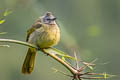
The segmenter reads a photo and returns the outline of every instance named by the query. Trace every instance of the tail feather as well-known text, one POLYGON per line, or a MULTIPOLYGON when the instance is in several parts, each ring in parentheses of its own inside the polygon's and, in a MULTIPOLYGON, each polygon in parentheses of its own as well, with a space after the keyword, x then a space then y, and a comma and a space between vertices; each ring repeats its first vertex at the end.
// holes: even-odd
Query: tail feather
POLYGON ((29 48, 26 56, 22 67, 22 73, 27 74, 29 74, 33 71, 35 59, 36 53, 37 50, 34 48, 29 48))

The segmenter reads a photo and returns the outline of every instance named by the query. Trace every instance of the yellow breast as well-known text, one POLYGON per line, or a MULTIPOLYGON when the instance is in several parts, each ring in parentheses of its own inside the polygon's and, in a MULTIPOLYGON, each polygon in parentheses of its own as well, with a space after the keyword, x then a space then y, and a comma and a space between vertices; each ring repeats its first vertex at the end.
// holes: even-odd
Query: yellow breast
POLYGON ((54 25, 43 24, 42 27, 41 27, 38 29, 37 29, 30 35, 29 42, 38 46, 41 48, 45 48, 50 47, 55 45, 59 42, 60 38, 60 31, 58 26, 56 25, 58 24, 54 25))

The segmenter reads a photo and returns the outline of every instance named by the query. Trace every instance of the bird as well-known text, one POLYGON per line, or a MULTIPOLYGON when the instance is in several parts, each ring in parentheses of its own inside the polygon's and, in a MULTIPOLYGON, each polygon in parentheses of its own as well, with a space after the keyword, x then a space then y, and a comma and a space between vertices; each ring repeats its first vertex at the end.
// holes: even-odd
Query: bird
POLYGON ((34 23, 31 28, 28 29, 27 33, 26 42, 30 43, 37 46, 38 48, 39 49, 33 48, 28 48, 27 54, 24 61, 22 68, 22 73, 25 74, 31 74, 34 68, 34 66, 36 54, 38 50, 47 48, 57 45, 60 40, 60 30, 58 24, 57 25, 56 20, 57 18, 53 16, 52 12, 46 12, 44 15, 44 16, 38 18, 34 23))

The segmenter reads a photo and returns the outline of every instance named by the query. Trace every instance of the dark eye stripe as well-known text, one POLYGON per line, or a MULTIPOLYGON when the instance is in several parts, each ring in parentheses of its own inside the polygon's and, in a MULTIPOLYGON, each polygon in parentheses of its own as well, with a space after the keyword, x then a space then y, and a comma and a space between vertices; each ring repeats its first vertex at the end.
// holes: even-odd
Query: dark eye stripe
POLYGON ((45 19, 48 20, 52 20, 50 19, 45 19))

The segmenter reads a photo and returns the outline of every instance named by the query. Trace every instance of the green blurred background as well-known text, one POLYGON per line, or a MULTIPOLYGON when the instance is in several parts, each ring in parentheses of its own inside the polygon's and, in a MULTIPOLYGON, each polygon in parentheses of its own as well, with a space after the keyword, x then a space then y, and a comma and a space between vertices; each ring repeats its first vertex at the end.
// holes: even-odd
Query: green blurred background
MULTIPOLYGON (((3 16, 2 15, 6 9, 12 10, 14 12, 8 16, 5 22, 1 25, 0 26, 0 32, 8 32, 8 33, 4 35, 0 35, 0 38, 6 38, 20 40, 25 41, 26 33, 27 29, 31 26, 38 17, 43 15, 46 11, 51 11, 57 18, 57 22, 60 26, 61 32, 61 39, 60 43, 56 46, 56 48, 68 53, 73 56, 73 51, 75 50, 78 56, 81 60, 89 62, 97 58, 98 58, 98 61, 96 62, 97 66, 95 67, 95 71, 100 73, 105 72, 112 74, 118 75, 118 77, 109 79, 110 80, 119 80, 120 78, 119 76, 120 72, 120 0, 0 0, 0 16, 3 16), (108 63, 106 64, 103 63, 108 63)), ((0 47, 0 80, 71 80, 71 78, 65 76, 58 73, 54 73, 52 69, 50 68, 54 67, 65 72, 69 73, 61 64, 49 57, 39 52, 38 53, 36 59, 35 69, 31 75, 25 75, 21 74, 21 69, 26 53, 28 47, 20 45, 14 44, 4 43, 0 43, 1 44, 6 44, 10 45, 10 48, 8 48, 0 47)), ((70 62, 74 65, 73 61, 70 62)))

